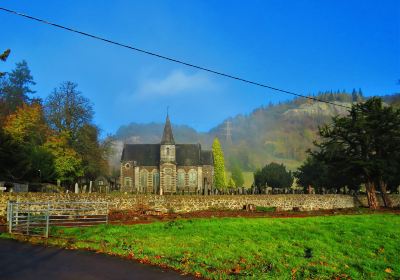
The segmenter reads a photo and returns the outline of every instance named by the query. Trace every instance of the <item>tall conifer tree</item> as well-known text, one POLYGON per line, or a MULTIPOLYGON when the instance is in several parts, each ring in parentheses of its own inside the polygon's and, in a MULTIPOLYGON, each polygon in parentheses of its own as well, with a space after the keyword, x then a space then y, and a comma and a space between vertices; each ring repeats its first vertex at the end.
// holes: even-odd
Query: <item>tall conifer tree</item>
POLYGON ((219 138, 215 138, 212 146, 214 162, 214 185, 217 189, 221 190, 225 189, 227 184, 226 181, 225 167, 224 156, 220 143, 218 139, 219 138))

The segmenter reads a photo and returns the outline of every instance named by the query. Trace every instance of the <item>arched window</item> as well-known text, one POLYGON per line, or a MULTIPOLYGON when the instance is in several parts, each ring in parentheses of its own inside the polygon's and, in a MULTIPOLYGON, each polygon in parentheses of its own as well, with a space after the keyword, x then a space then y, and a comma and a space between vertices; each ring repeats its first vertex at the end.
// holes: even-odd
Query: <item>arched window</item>
POLYGON ((166 155, 169 156, 170 154, 170 149, 168 146, 166 149, 166 155))
POLYGON ((184 189, 185 183, 185 171, 183 170, 178 170, 178 188, 182 189, 183 187, 184 189))
POLYGON ((154 193, 158 193, 158 191, 160 184, 160 179, 158 171, 154 170, 153 173, 153 191, 154 193))
POLYGON ((140 173, 140 186, 142 191, 143 191, 147 188, 148 172, 147 170, 141 170, 140 173))
POLYGON ((127 187, 131 187, 132 185, 132 178, 130 177, 125 177, 124 180, 124 186, 127 187))
POLYGON ((189 185, 192 186, 196 186, 197 184, 197 173, 196 171, 192 169, 192 170, 189 171, 189 185))

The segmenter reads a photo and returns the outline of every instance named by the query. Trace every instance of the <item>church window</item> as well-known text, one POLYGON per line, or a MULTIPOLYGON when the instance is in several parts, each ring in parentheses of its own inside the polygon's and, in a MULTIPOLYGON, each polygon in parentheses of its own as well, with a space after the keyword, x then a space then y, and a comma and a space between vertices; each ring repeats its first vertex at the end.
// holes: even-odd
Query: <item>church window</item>
POLYGON ((140 175, 140 185, 142 190, 145 190, 143 189, 147 188, 148 172, 147 170, 141 170, 140 175))
POLYGON ((158 188, 160 184, 160 180, 159 173, 157 171, 153 171, 153 186, 154 188, 158 188))
POLYGON ((130 164, 128 163, 126 163, 125 166, 126 169, 129 169, 130 168, 130 164))
POLYGON ((167 156, 171 155, 170 154, 170 148, 168 147, 167 146, 166 151, 167 156))
POLYGON ((197 185, 197 172, 194 170, 190 170, 189 173, 189 185, 193 186, 196 185, 197 185))
POLYGON ((179 170, 178 173, 178 188, 183 188, 185 185, 185 171, 183 170, 179 170))
POLYGON ((124 186, 127 187, 131 187, 132 185, 132 178, 128 177, 125 177, 124 180, 124 186))

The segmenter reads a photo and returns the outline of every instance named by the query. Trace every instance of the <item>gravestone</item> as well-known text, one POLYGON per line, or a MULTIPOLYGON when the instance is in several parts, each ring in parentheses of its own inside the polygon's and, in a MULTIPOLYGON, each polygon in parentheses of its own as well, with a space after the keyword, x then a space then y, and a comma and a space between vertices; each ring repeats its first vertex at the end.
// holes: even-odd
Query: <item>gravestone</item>
POLYGON ((89 193, 93 192, 92 191, 92 183, 94 182, 90 181, 89 184, 89 193))

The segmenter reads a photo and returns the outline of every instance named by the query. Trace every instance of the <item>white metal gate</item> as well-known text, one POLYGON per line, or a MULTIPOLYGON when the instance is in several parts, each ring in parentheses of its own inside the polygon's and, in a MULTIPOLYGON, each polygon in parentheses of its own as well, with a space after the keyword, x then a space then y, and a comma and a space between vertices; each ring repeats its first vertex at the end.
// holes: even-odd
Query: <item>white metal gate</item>
POLYGON ((49 229, 51 226, 64 227, 91 226, 99 224, 108 224, 108 202, 72 202, 68 201, 60 202, 23 202, 9 201, 7 209, 7 217, 9 233, 17 234, 34 235, 48 237, 49 235, 49 229))

